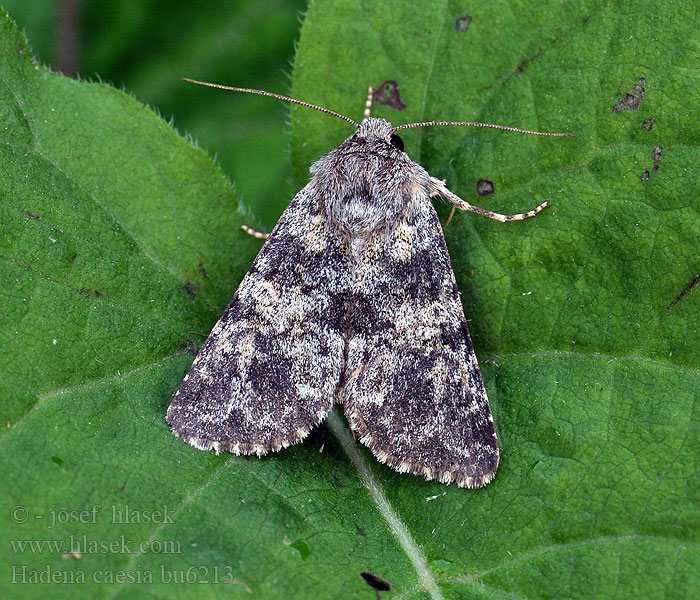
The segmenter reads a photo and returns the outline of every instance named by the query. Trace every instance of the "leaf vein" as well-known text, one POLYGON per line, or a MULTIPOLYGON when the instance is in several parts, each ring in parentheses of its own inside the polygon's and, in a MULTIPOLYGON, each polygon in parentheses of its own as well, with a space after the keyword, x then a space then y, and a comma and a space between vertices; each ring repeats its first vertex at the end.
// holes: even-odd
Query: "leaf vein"
POLYGON ((367 464, 362 457, 356 442, 334 408, 328 416, 328 424, 357 470, 363 483, 367 489, 389 527, 411 562, 418 576, 420 585, 433 600, 442 600, 442 596, 433 573, 428 566, 426 556, 411 535, 406 526, 397 515, 367 464))
POLYGON ((550 545, 507 561, 488 569, 466 576, 461 577, 447 578, 450 582, 466 584, 474 582, 477 579, 487 576, 512 565, 531 560, 545 554, 574 549, 595 545, 634 542, 653 542, 675 544, 683 546, 700 547, 700 543, 664 537, 633 534, 625 536, 614 536, 597 538, 584 540, 577 542, 550 545))

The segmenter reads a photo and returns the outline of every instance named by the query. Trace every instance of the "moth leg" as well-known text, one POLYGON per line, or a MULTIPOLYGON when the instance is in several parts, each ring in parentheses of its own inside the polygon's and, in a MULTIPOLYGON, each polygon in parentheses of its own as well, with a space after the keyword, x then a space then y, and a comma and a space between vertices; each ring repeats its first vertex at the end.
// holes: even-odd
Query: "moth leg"
POLYGON ((447 221, 446 225, 449 223, 456 209, 465 210, 476 213, 481 215, 501 222, 518 221, 534 216, 548 206, 548 202, 544 202, 532 210, 524 213, 509 215, 505 215, 487 210, 470 204, 459 197, 448 189, 445 182, 431 176, 428 186, 430 198, 437 195, 444 197, 454 206, 450 215, 447 221))
POLYGON ((242 225, 241 228, 244 232, 250 235, 255 238, 259 239, 263 239, 267 240, 270 234, 261 233, 251 228, 246 225, 242 225))

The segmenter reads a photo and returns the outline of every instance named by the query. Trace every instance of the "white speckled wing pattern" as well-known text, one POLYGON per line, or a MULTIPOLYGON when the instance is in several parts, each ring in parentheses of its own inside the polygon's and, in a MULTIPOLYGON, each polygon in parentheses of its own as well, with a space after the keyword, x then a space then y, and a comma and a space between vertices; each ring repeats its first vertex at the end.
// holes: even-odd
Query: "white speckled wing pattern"
POLYGON ((346 416, 356 436, 371 449, 377 458, 402 472, 409 472, 447 483, 454 482, 461 486, 480 487, 489 482, 497 470, 499 456, 493 420, 473 349, 439 220, 426 192, 417 194, 390 235, 374 237, 369 243, 351 244, 350 259, 356 265, 351 282, 347 355, 342 392, 346 416))
POLYGON ((357 132, 311 167, 312 180, 294 199, 283 215, 203 347, 173 400, 166 416, 176 436, 201 449, 263 455, 299 441, 324 418, 335 401, 342 402, 353 433, 382 461, 399 470, 466 487, 480 487, 493 479, 498 463, 498 449, 493 420, 467 327, 440 223, 430 200, 431 192, 447 193, 402 151, 402 143, 387 120, 369 118, 358 126, 357 132))
POLYGON ((334 402, 335 388, 341 376, 345 343, 343 331, 348 274, 346 243, 324 225, 321 206, 310 193, 308 185, 297 194, 284 213, 240 285, 231 302, 208 337, 168 409, 167 420, 177 437, 200 449, 262 455, 297 442, 325 417, 334 402))

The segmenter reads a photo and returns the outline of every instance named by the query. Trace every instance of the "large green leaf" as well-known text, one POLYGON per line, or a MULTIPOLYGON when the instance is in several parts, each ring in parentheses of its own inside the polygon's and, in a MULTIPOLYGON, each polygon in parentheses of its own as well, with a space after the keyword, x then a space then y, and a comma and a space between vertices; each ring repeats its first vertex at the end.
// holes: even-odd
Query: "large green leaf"
MULTIPOLYGON (((517 3, 312 2, 304 24, 294 72, 293 95, 360 119, 367 85, 396 80, 405 111, 377 105, 374 113, 398 123, 430 119, 478 120, 577 134, 577 139, 534 138, 495 131, 438 128, 405 132, 406 151, 468 201, 477 203, 476 180, 493 180, 497 193, 477 200, 487 209, 518 213, 546 199, 552 206, 533 220, 505 225, 462 214, 445 231, 496 421, 503 459, 494 482, 475 492, 394 473, 354 441, 338 413, 301 444, 261 460, 199 452, 172 437, 162 417, 191 359, 191 349, 212 326, 259 245, 236 231, 244 216, 214 165, 136 101, 105 86, 73 82, 32 66, 24 40, 6 20, 2 25, 0 73, 2 149, 0 267, 5 285, 0 293, 1 386, 6 430, 0 437, 0 475, 7 485, 0 509, 4 533, 2 595, 33 599, 50 586, 21 583, 34 572, 57 579, 84 575, 86 584, 50 585, 54 598, 228 597, 297 598, 372 597, 374 592, 358 574, 368 571, 392 584, 386 598, 696 598, 700 592, 700 430, 695 413, 700 394, 700 290, 688 286, 700 272, 698 183, 698 22, 692 8, 669 3, 557 3, 544 10, 517 3), (115 542, 115 547, 65 559, 71 535, 79 541, 115 542), (150 517, 165 505, 168 523, 113 523, 112 510, 150 517), (62 539, 61 550, 19 544, 62 539), (52 513, 72 521, 51 527, 52 513)), ((293 110, 293 169, 300 184, 311 161, 349 135, 347 124, 317 112, 293 110)))

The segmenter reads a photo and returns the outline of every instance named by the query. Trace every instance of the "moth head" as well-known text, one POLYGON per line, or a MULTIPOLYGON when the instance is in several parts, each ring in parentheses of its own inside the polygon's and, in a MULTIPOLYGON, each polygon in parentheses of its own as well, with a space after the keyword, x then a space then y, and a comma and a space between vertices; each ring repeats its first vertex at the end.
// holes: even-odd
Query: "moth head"
POLYGON ((389 121, 379 118, 365 118, 358 127, 358 129, 354 137, 367 138, 378 138, 389 144, 398 150, 403 151, 404 147, 402 138, 394 132, 394 128, 389 121))

